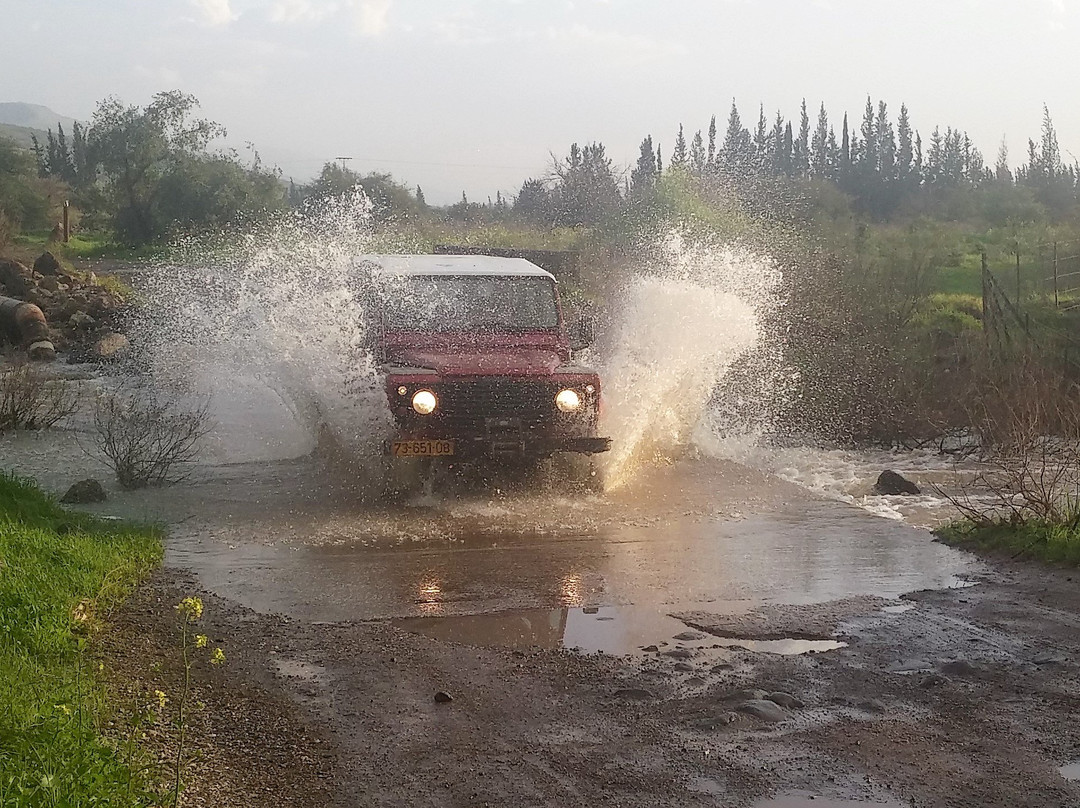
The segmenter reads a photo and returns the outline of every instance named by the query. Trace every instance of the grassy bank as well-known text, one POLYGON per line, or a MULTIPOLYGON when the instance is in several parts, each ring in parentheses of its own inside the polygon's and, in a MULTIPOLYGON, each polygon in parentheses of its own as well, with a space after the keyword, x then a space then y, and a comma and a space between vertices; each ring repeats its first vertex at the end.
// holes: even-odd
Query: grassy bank
POLYGON ((67 512, 28 481, 0 473, 0 806, 120 806, 141 804, 138 784, 115 752, 100 740, 99 729, 109 713, 88 648, 102 619, 161 558, 161 539, 151 530, 67 512))
POLYGON ((1031 558, 1051 563, 1080 566, 1080 527, 1032 520, 1021 525, 1013 525, 1002 522, 983 523, 959 522, 937 530, 937 535, 948 544, 967 549, 1012 557, 1031 558))

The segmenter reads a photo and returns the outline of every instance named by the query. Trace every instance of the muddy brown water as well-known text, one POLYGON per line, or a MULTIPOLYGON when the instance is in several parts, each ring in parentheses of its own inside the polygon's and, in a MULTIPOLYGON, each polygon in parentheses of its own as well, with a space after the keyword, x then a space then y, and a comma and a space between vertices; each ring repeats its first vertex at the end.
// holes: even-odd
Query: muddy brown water
MULTIPOLYGON (((391 619, 407 629, 462 643, 574 648, 619 653, 670 640, 686 627, 669 615, 687 612, 740 613, 764 604, 811 604, 861 596, 895 598, 909 591, 959 586, 981 569, 975 560, 933 541, 928 532, 872 515, 849 504, 823 499, 794 485, 734 463, 698 458, 650 469, 619 490, 601 495, 574 493, 555 486, 509 494, 487 490, 390 506, 362 502, 347 477, 310 457, 294 460, 202 466, 186 484, 135 492, 111 491, 110 501, 91 509, 102 514, 164 522, 170 526, 166 563, 195 573, 203 587, 255 610, 315 622, 391 619)), ((38 477, 46 488, 57 492, 84 475, 106 478, 100 465, 75 449, 71 435, 57 434, 0 438, 8 468, 38 477)), ((787 653, 836 647, 828 638, 802 646, 774 639, 733 643, 761 651, 787 653)))

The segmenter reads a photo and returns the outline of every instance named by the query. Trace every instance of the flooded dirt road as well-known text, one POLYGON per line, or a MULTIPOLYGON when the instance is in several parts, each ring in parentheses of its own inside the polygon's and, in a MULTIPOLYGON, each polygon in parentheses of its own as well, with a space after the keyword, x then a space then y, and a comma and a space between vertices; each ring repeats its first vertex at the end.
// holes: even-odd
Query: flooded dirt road
MULTIPOLYGON (((656 468, 604 496, 551 489, 421 498, 405 506, 363 504, 346 476, 314 460, 207 464, 182 486, 114 495, 96 510, 107 514, 164 520, 170 527, 166 568, 117 620, 123 635, 147 637, 150 657, 130 675, 155 682, 153 647, 167 648, 171 631, 167 603, 198 590, 207 600, 207 629, 229 654, 228 672, 206 672, 202 685, 211 710, 206 778, 191 793, 199 803, 310 805, 757 805, 1080 806, 1080 790, 1072 774, 1080 752, 1080 596, 1070 573, 978 560, 934 542, 929 533, 738 463, 699 457, 656 468)), ((73 452, 63 467, 42 459, 65 451, 62 436, 3 438, 5 451, 55 491, 96 466, 73 452)))

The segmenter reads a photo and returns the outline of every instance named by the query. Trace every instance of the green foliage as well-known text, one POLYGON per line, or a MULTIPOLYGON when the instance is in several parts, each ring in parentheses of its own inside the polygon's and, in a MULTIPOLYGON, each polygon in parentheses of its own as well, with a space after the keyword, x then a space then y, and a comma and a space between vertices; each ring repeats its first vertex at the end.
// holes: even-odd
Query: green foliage
POLYGON ((50 203, 46 184, 38 178, 32 154, 8 140, 0 138, 0 223, 0 246, 11 240, 21 228, 40 228, 49 224, 50 203))
POLYGON ((954 523, 936 531, 937 535, 948 544, 995 554, 1006 554, 1012 557, 1034 558, 1049 563, 1080 566, 1080 512, 1071 521, 1064 523, 1055 523, 1044 521, 1030 521, 1018 526, 1002 521, 979 524, 967 521, 954 523))
POLYGON ((146 805, 149 797, 112 749, 102 741, 99 732, 109 714, 86 648, 99 616, 115 606, 161 557, 161 540, 154 531, 121 523, 112 523, 65 511, 27 480, 0 474, 0 705, 0 804, 7 806, 146 805))
POLYGON ((222 126, 193 116, 199 102, 192 96, 174 91, 157 94, 146 108, 126 106, 113 97, 100 103, 87 136, 93 163, 100 169, 103 200, 110 212, 112 229, 123 242, 137 246, 157 242, 184 228, 221 228, 241 214, 278 209, 284 205, 284 189, 275 174, 263 170, 256 156, 252 166, 244 165, 233 153, 213 153, 208 150, 212 140, 225 134, 222 126))

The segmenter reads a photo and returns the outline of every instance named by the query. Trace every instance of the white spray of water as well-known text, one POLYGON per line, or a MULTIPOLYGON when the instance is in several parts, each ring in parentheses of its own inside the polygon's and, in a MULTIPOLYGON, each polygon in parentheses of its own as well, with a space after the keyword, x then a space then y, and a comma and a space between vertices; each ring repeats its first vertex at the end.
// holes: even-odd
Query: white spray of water
MULTIPOLYGON (((158 267, 146 283, 147 314, 137 326, 137 341, 146 345, 154 376, 210 398, 216 428, 209 450, 213 462, 243 462, 287 459, 310 453, 326 435, 354 465, 381 474, 381 446, 393 429, 381 381, 367 350, 359 296, 366 281, 356 258, 374 251, 369 203, 360 194, 263 226, 242 237, 210 246, 199 240, 182 245, 170 265, 158 267)), ((605 387, 604 433, 613 437, 613 452, 605 459, 609 484, 619 485, 642 467, 669 458, 692 441, 695 431, 751 433, 765 422, 763 401, 742 401, 760 395, 772 383, 771 370, 756 369, 732 387, 721 384, 735 362, 746 364, 761 352, 761 323, 777 304, 780 273, 774 264, 741 247, 692 243, 673 233, 658 246, 653 260, 634 275, 613 314, 605 357, 600 359, 605 387)))
POLYGON ((758 433, 768 422, 768 403, 762 396, 774 382, 779 366, 772 355, 764 359, 762 329, 766 317, 779 303, 780 271, 773 262, 739 246, 692 243, 673 232, 660 244, 654 260, 635 275, 624 292, 608 357, 603 363, 606 390, 603 430, 613 438, 612 452, 605 458, 607 485, 618 487, 644 466, 671 459, 702 430, 747 433, 758 433), (740 359, 748 364, 740 384, 724 386, 722 381, 740 359), (747 407, 745 397, 752 393, 759 397, 747 407))
POLYGON ((346 447, 359 463, 373 459, 390 423, 384 396, 365 347, 356 256, 371 252, 370 204, 360 194, 323 203, 318 209, 267 224, 224 245, 194 241, 181 245, 171 264, 157 268, 148 281, 146 315, 138 325, 140 342, 147 344, 152 369, 160 380, 178 382, 194 393, 209 397, 216 425, 208 452, 219 462, 287 459, 311 452, 324 434, 346 447))

